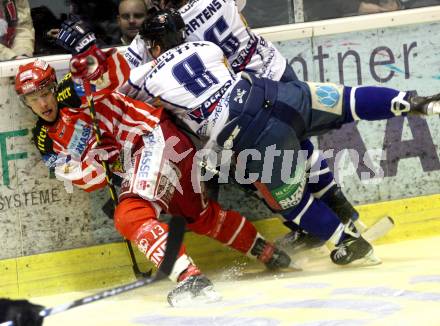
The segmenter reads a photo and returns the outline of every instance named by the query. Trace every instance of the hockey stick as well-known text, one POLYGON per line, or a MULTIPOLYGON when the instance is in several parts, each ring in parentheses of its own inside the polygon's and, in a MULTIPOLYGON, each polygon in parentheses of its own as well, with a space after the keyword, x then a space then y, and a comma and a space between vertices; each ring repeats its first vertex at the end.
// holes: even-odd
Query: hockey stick
MULTIPOLYGON (((92 117, 93 127, 96 139, 98 145, 100 145, 102 136, 96 116, 96 114, 93 97, 91 89, 91 85, 89 81, 84 81, 84 87, 85 93, 89 108, 91 119, 92 117)), ((112 202, 115 208, 118 203, 118 201, 115 187, 111 179, 111 171, 108 162, 102 159, 101 164, 105 172, 105 176, 109 191, 112 202)), ((133 271, 137 279, 151 276, 151 271, 145 273, 141 272, 137 263, 133 250, 131 243, 128 239, 124 239, 127 246, 132 263, 133 271)))
POLYGON ((368 242, 372 242, 384 236, 395 226, 394 222, 392 218, 388 216, 384 216, 386 217, 381 218, 363 232, 362 235, 368 242))
MULTIPOLYGON (((164 257, 164 259, 157 273, 152 277, 145 278, 134 282, 102 291, 93 295, 89 296, 64 304, 42 310, 39 315, 44 318, 81 306, 104 299, 142 287, 149 285, 166 277, 170 274, 173 268, 183 241, 185 230, 185 219, 178 217, 173 217, 169 224, 169 230, 164 257)), ((14 326, 13 321, 7 321, 9 322, 0 323, 0 326, 14 326)))

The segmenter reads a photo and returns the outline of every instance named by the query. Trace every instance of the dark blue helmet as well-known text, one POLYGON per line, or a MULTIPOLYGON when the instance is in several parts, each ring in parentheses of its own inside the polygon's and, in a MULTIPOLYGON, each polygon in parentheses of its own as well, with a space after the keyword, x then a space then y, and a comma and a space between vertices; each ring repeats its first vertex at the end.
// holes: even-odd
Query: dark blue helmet
POLYGON ((163 51, 167 50, 183 43, 184 39, 184 30, 185 24, 179 12, 174 9, 159 10, 155 8, 150 9, 144 22, 143 23, 139 32, 141 37, 149 47, 153 47, 155 45, 160 45, 163 51))

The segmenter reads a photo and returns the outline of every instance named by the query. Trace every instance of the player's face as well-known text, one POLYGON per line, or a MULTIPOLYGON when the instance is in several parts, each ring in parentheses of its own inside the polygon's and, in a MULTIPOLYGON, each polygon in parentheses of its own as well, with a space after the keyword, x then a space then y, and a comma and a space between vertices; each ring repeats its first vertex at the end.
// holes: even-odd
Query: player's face
POLYGON ((46 87, 42 89, 27 95, 25 95, 24 100, 27 105, 31 108, 33 112, 43 119, 48 122, 53 122, 56 120, 58 111, 57 103, 54 91, 52 87, 46 87))
POLYGON ((118 23, 122 34, 127 41, 131 41, 136 35, 138 33, 141 26, 146 17, 146 8, 142 0, 128 0, 120 3, 119 10, 118 23))

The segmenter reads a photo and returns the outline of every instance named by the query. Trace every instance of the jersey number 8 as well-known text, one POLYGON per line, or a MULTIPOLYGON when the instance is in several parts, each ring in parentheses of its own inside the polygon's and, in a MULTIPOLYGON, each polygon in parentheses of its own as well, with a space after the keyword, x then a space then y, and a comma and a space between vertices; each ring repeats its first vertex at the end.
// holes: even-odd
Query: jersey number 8
POLYGON ((219 83, 218 79, 214 77, 212 73, 206 70, 206 68, 201 59, 197 54, 193 54, 187 58, 174 66, 172 69, 172 72, 177 81, 185 87, 190 93, 196 97, 198 97, 206 91, 213 85, 219 83))

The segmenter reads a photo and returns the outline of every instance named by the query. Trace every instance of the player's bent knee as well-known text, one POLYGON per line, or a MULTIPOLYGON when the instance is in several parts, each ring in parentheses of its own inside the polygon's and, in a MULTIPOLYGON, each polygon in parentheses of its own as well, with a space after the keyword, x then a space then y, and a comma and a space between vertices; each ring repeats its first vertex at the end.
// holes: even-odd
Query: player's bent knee
POLYGON ((135 233, 145 222, 151 219, 156 219, 156 213, 150 203, 138 197, 133 198, 127 198, 122 200, 118 205, 115 210, 114 217, 114 223, 115 227, 120 234, 126 238, 130 240, 134 240, 135 233))

